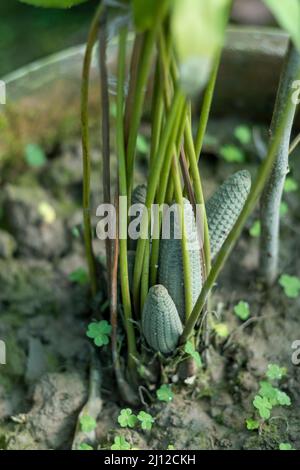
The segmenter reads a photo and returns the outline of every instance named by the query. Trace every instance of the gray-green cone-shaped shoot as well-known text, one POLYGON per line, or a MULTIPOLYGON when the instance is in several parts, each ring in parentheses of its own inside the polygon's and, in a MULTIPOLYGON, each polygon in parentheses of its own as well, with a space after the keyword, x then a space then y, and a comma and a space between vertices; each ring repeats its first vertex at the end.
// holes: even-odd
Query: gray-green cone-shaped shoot
POLYGON ((135 187, 132 193, 132 204, 145 204, 147 190, 147 186, 144 184, 142 184, 135 187))
POLYGON ((173 301, 165 287, 161 285, 156 285, 150 288, 144 306, 142 314, 142 331, 147 342, 152 349, 166 355, 172 353, 176 347, 183 330, 181 321, 175 305, 173 301))
POLYGON ((242 170, 230 176, 219 188, 206 204, 206 210, 209 230, 211 254, 212 258, 215 257, 232 229, 240 214, 247 198, 251 188, 251 178, 250 173, 246 170, 242 170))
MULTIPOLYGON (((170 224, 170 238, 161 238, 160 246, 158 277, 159 283, 165 287, 172 298, 182 321, 185 322, 185 304, 184 273, 181 239, 176 238, 176 225, 178 229, 178 224, 175 217, 171 217, 170 224)), ((188 200, 184 198, 184 219, 185 229, 188 241, 188 249, 190 264, 192 295, 192 306, 194 306, 201 291, 203 283, 203 277, 201 265, 201 258, 199 238, 192 206, 188 200)))

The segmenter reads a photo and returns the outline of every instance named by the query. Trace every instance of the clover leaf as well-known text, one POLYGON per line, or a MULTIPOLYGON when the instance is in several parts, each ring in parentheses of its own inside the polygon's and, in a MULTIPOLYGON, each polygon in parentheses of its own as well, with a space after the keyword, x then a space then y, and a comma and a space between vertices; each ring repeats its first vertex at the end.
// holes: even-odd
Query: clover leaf
POLYGON ((220 148, 220 154, 225 161, 232 163, 241 163, 245 161, 245 155, 243 151, 239 148, 233 145, 227 144, 229 145, 225 145, 220 148))
POLYGON ((242 144, 245 145, 249 144, 251 141, 252 136, 251 131, 251 130, 248 126, 244 125, 240 125, 235 128, 234 133, 235 138, 242 144))
POLYGON ((288 204, 284 201, 282 201, 280 205, 280 216, 282 216, 282 217, 286 215, 287 214, 289 209, 288 204))
POLYGON ((195 347, 192 341, 187 341, 185 345, 184 351, 194 359, 198 367, 202 367, 202 360, 200 355, 198 351, 196 351, 195 347))
POLYGON ((249 231, 251 237, 256 238, 260 236, 261 232, 261 224, 259 220, 256 220, 253 224, 249 231))
POLYGON ((89 276, 87 270, 81 267, 79 267, 79 268, 70 273, 68 277, 70 281, 76 283, 80 285, 84 285, 88 284, 89 280, 89 276))
POLYGON ((278 380, 282 379, 282 377, 286 375, 287 371, 285 367, 280 367, 279 365, 275 364, 269 364, 268 367, 266 374, 269 379, 272 380, 278 380))
POLYGON ((163 384, 156 392, 157 398, 161 401, 165 402, 169 402, 172 401, 173 397, 173 393, 169 385, 163 384))
POLYGON ((293 178, 289 177, 287 178, 286 178, 284 186, 284 191, 288 193, 293 192, 298 190, 298 183, 293 178))
POLYGON ((249 305, 248 303, 244 301, 241 301, 234 307, 234 311, 237 316, 242 320, 244 320, 244 321, 248 319, 250 315, 250 310, 249 305))
POLYGON ((89 450, 94 450, 93 447, 92 448, 89 444, 85 443, 81 443, 78 447, 78 450, 88 451, 89 450))
POLYGON ((122 409, 119 416, 118 417, 118 423, 119 423, 121 427, 125 427, 134 428, 137 422, 137 419, 136 414, 135 416, 130 408, 125 408, 127 409, 122 409))
POLYGON ((143 411, 140 411, 137 417, 140 422, 141 422, 141 426, 143 430, 151 430, 152 428, 152 426, 155 420, 154 419, 151 415, 143 411))
POLYGON ((256 420, 249 418, 247 419, 246 420, 246 426, 248 430, 255 430, 259 428, 259 422, 256 420))
POLYGON ((279 284, 283 287, 285 294, 290 298, 296 298, 299 296, 300 292, 300 280, 298 277, 285 274, 284 274, 280 277, 279 282, 279 284))
POLYGON ((262 397, 258 395, 256 395, 253 401, 253 403, 254 407, 258 410, 259 414, 262 419, 269 419, 271 414, 272 407, 273 407, 269 400, 265 397, 262 397))
POLYGON ((289 396, 284 392, 281 391, 277 389, 276 392, 276 397, 279 405, 284 406, 290 406, 291 404, 291 400, 289 396))
POLYGON ((113 445, 112 443, 111 450, 130 450, 130 445, 126 440, 124 436, 116 436, 114 439, 114 443, 113 445))
POLYGON ((87 335, 88 337, 93 339, 96 346, 100 346, 107 345, 109 342, 109 336, 111 332, 112 327, 111 326, 106 320, 102 320, 98 322, 93 322, 88 325, 87 335))
POLYGON ((290 443, 280 443, 279 448, 279 450, 295 450, 290 443))
POLYGON ((94 418, 88 415, 84 415, 80 417, 80 421, 81 429, 84 433, 88 433, 93 431, 96 428, 97 424, 94 418))

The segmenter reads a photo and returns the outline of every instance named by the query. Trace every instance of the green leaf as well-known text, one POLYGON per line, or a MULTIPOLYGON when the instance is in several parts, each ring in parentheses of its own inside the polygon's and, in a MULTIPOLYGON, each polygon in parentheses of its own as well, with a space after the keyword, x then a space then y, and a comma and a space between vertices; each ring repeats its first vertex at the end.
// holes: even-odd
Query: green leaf
POLYGON ((25 148, 25 159, 28 165, 35 168, 39 168, 45 165, 47 159, 44 151, 39 145, 35 144, 27 144, 25 148))
POLYGON ((83 268, 81 267, 71 272, 68 277, 70 281, 81 285, 85 285, 89 283, 89 277, 88 272, 83 268))
POLYGON ((282 201, 280 205, 280 215, 281 217, 285 216, 288 212, 289 208, 287 203, 283 201, 282 201))
POLYGON ((143 411, 140 411, 137 417, 140 422, 141 422, 141 426, 143 430, 151 430, 152 428, 152 426, 155 420, 154 419, 151 415, 143 411))
POLYGON ((239 125, 241 126, 236 127, 234 133, 235 138, 243 145, 248 145, 251 141, 252 137, 252 133, 250 128, 249 127, 244 125, 239 125))
POLYGON ((293 192, 297 191, 299 187, 297 181, 290 177, 287 177, 285 181, 284 187, 284 191, 287 193, 293 192))
POLYGON ((132 0, 134 22, 137 30, 141 32, 153 28, 154 24, 160 21, 161 7, 162 0, 132 0))
POLYGON ((109 342, 109 336, 111 332, 112 327, 111 326, 106 320, 102 320, 98 322, 93 322, 88 325, 87 335, 88 337, 93 339, 96 346, 100 346, 107 345, 109 342))
POLYGON ((279 448, 279 450, 295 450, 290 443, 280 443, 279 448))
POLYGON ((149 144, 149 143, 146 139, 142 134, 139 134, 137 137, 137 143, 136 141, 137 150, 139 153, 148 155, 150 149, 149 144))
POLYGON ((246 426, 248 430, 255 430, 259 428, 259 422, 256 420, 249 418, 247 419, 246 420, 246 426))
POLYGON ((242 320, 244 321, 248 319, 250 315, 250 310, 249 305, 248 303, 244 301, 240 301, 234 308, 234 311, 237 316, 242 320))
POLYGON ((258 395, 256 395, 253 401, 253 403, 254 407, 258 410, 260 417, 265 420, 270 418, 272 407, 273 407, 269 400, 265 397, 262 397, 258 395))
POLYGON ((97 424, 94 418, 88 415, 84 415, 80 417, 80 421, 81 429, 84 433, 88 433, 92 431, 96 428, 97 424))
POLYGON ((259 220, 256 220, 253 224, 249 231, 250 235, 255 238, 260 236, 261 232, 261 224, 259 220))
POLYGON ((264 0, 264 2, 271 11, 276 19, 280 26, 288 32, 292 39, 296 47, 300 50, 300 4, 299 0, 286 0, 282 1, 278 0, 264 0))
POLYGON ((156 392, 156 393, 158 400, 165 402, 169 402, 172 401, 174 395, 169 385, 165 384, 164 383, 156 392))
POLYGON ((280 367, 279 365, 275 364, 269 364, 268 367, 266 374, 267 377, 271 380, 279 380, 283 378, 286 374, 287 373, 287 369, 284 367, 280 367))
POLYGON ((119 423, 121 427, 125 427, 134 428, 137 422, 137 419, 136 414, 135 416, 130 408, 127 408, 122 410, 118 418, 118 423, 119 423))
POLYGON ((167 448, 167 450, 176 450, 173 444, 169 444, 167 448))
POLYGON ((263 381, 260 383, 259 395, 268 399, 272 405, 273 406, 277 405, 277 389, 272 386, 269 382, 263 381))
POLYGON ((196 363, 199 368, 202 367, 202 360, 200 355, 198 351, 195 350, 195 347, 193 342, 191 341, 187 341, 185 345, 184 351, 194 359, 196 363))
POLYGON ((289 396, 284 392, 281 391, 277 389, 276 392, 276 396, 278 404, 282 406, 290 406, 291 404, 291 400, 289 396))
POLYGON ((239 148, 233 145, 229 144, 221 147, 219 152, 220 152, 221 157, 226 161, 230 163, 241 163, 245 161, 245 155, 243 151, 239 148))
POLYGON ((226 323, 217 323, 219 324, 215 324, 214 327, 213 327, 217 335, 222 338, 227 338, 229 334, 228 325, 227 327, 226 323))
POLYGON ((285 274, 284 274, 280 277, 279 282, 279 284, 283 287, 285 294, 290 298, 296 298, 299 296, 300 292, 300 280, 298 277, 285 274))
POLYGON ((114 439, 114 443, 111 447, 111 450, 130 450, 131 446, 130 445, 126 440, 124 436, 116 436, 114 439))
POLYGON ((86 443, 81 443, 78 448, 78 450, 88 451, 90 450, 94 450, 92 446, 91 446, 86 443))
POLYGON ((19 0, 20 2, 39 7, 48 8, 58 8, 62 9, 69 8, 71 7, 87 1, 89 0, 19 0))
POLYGON ((213 64, 217 54, 224 42, 224 36, 228 15, 229 0, 172 0, 173 10, 171 16, 171 30, 177 54, 180 64, 180 75, 182 86, 186 93, 192 95, 196 93, 204 87, 208 81, 213 64))

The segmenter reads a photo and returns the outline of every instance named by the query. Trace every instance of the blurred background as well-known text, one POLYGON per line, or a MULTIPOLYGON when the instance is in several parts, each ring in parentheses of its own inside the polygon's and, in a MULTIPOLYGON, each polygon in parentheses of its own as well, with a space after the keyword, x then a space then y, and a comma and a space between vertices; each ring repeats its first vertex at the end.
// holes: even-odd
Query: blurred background
MULTIPOLYGON (((36 8, 21 3, 17 0, 11 0, 7 1, 1 0, 0 5, 0 77, 32 61, 70 46, 84 42, 87 32, 89 22, 98 0, 91 0, 87 3, 68 10, 46 9, 36 8)), ((235 0, 232 15, 232 21, 236 23, 251 24, 272 24, 272 18, 263 5, 261 0, 235 0)))

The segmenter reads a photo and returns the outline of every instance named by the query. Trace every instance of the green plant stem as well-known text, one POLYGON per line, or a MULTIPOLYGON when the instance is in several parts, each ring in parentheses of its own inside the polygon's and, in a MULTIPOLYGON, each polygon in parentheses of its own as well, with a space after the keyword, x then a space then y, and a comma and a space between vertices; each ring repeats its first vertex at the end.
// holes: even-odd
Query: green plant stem
POLYGON ((203 242, 204 260, 203 259, 204 264, 203 269, 205 278, 208 274, 211 267, 210 246, 208 224, 206 215, 204 199, 200 175, 194 146, 193 141, 191 127, 189 118, 187 116, 187 121, 185 129, 185 145, 187 158, 189 162, 190 166, 190 172, 194 185, 194 190, 196 202, 197 205, 201 205, 202 209, 203 223, 203 232, 204 238, 203 242))
MULTIPOLYGON (((156 204, 161 205, 166 201, 166 197, 171 167, 171 161, 170 154, 174 158, 179 152, 181 139, 183 134, 186 113, 185 106, 182 115, 178 114, 166 153, 166 157, 161 174, 160 182, 156 197, 156 204), (176 139, 175 148, 174 145, 174 139, 176 139)), ((153 238, 152 243, 150 267, 150 285, 152 286, 156 283, 158 267, 160 239, 159 238, 153 238)), ((161 220, 161 214, 160 212, 157 228, 155 225, 155 233, 159 235, 160 234, 161 220)), ((173 178, 172 181, 172 188, 174 188, 173 183, 173 178)))
MULTIPOLYGON (((292 101, 293 90, 289 90, 288 96, 278 117, 278 123, 273 138, 270 143, 268 154, 261 166, 257 176, 253 184, 249 195, 242 211, 229 235, 224 243, 215 260, 213 265, 186 325, 181 338, 181 344, 184 344, 193 333, 193 330, 200 316, 208 295, 210 292, 220 272, 240 235, 243 228, 249 216, 253 210, 271 172, 286 126, 288 123, 291 110, 294 105, 292 101)), ((300 70, 295 70, 293 75, 295 79, 300 79, 300 70)))
MULTIPOLYGON (((181 112, 184 105, 184 97, 178 88, 175 92, 171 106, 166 119, 166 123, 163 130, 155 158, 155 164, 151 167, 148 183, 147 193, 144 212, 141 223, 141 238, 138 240, 135 260, 133 286, 133 292, 134 304, 137 311, 139 307, 139 299, 140 283, 143 265, 145 247, 147 240, 149 229, 148 219, 151 211, 151 207, 154 201, 155 196, 162 168, 165 160, 168 143, 173 130, 176 117, 181 112)), ((168 157, 171 158, 172 154, 168 157)))
MULTIPOLYGON (((110 170, 110 119, 109 102, 108 79, 106 59, 107 35, 107 17, 106 13, 103 13, 99 31, 99 57, 100 79, 101 106, 102 110, 102 151, 103 169, 102 174, 103 198, 103 202, 107 204, 111 204, 111 198, 110 189, 111 185, 110 170)), ((112 242, 108 237, 105 242, 106 246, 107 286, 108 284, 108 296, 110 297, 112 278, 112 242)))
POLYGON ((98 35, 99 24, 103 9, 103 4, 101 3, 98 7, 92 21, 88 36, 84 59, 82 75, 81 96, 81 126, 82 142, 83 164, 83 224, 85 248, 92 293, 95 296, 97 292, 97 284, 96 263, 92 245, 92 231, 90 211, 90 182, 91 166, 90 153, 89 130, 88 107, 90 70, 92 57, 92 51, 98 35))
MULTIPOLYGON (((124 131, 124 121, 123 117, 124 105, 124 88, 125 78, 126 56, 127 27, 121 27, 119 34, 118 78, 117 91, 117 119, 116 117, 117 127, 116 135, 117 143, 117 149, 119 168, 119 196, 127 198, 126 163, 125 154, 124 131)), ((127 243, 127 239, 120 237, 119 243, 120 251, 120 281, 121 285, 122 299, 125 321, 125 328, 127 337, 128 353, 128 367, 133 377, 135 368, 136 347, 135 336, 132 319, 131 300, 130 296, 128 272, 127 243)), ((128 207, 126 198, 126 204, 125 211, 123 207, 119 207, 119 218, 122 229, 127 235, 127 219, 128 207)))
POLYGON ((195 144, 195 151, 198 162, 201 153, 206 130, 210 112, 213 98, 214 94, 216 81, 218 73, 220 63, 221 53, 221 49, 216 57, 215 61, 207 87, 204 95, 199 124, 196 137, 195 144))
POLYGON ((155 25, 150 30, 145 32, 145 36, 140 57, 141 58, 138 69, 135 94, 134 99, 134 106, 131 118, 127 149, 127 178, 129 201, 131 200, 131 196, 133 183, 133 177, 134 165, 136 150, 136 142, 143 109, 144 96, 152 60, 152 55, 155 43, 156 36, 167 9, 168 0, 161 0, 157 14, 157 19, 155 25))
POLYGON ((125 108, 124 128, 125 148, 127 148, 130 130, 132 119, 132 114, 134 111, 135 106, 134 105, 136 86, 138 78, 139 64, 143 47, 145 36, 144 34, 136 34, 135 37, 132 51, 130 67, 129 78, 129 84, 128 91, 125 108))
POLYGON ((173 156, 172 165, 172 174, 174 185, 175 198, 176 202, 180 207, 181 239, 181 246, 183 266, 184 278, 185 305, 185 316, 187 320, 192 310, 192 296, 191 273, 190 262, 186 232, 184 218, 184 204, 181 185, 180 176, 177 159, 173 156))
POLYGON ((150 164, 151 165, 154 159, 158 146, 160 137, 163 118, 163 113, 164 107, 162 93, 161 74, 159 60, 157 59, 154 81, 153 97, 152 101, 151 118, 152 123, 151 134, 150 164))
MULTIPOLYGON (((286 177, 289 170, 289 148, 291 135, 296 109, 296 102, 289 109, 289 113, 286 122, 285 128, 278 146, 275 160, 270 177, 262 195, 261 202, 261 227, 260 250, 260 269, 263 279, 270 287, 276 279, 278 270, 279 244, 280 214, 280 205, 286 177)), ((282 74, 279 87, 276 101, 275 110, 271 126, 271 140, 275 137, 277 128, 280 124, 280 117, 291 87, 295 78, 295 74, 300 68, 300 54, 295 47, 291 45, 288 52, 282 74)))

